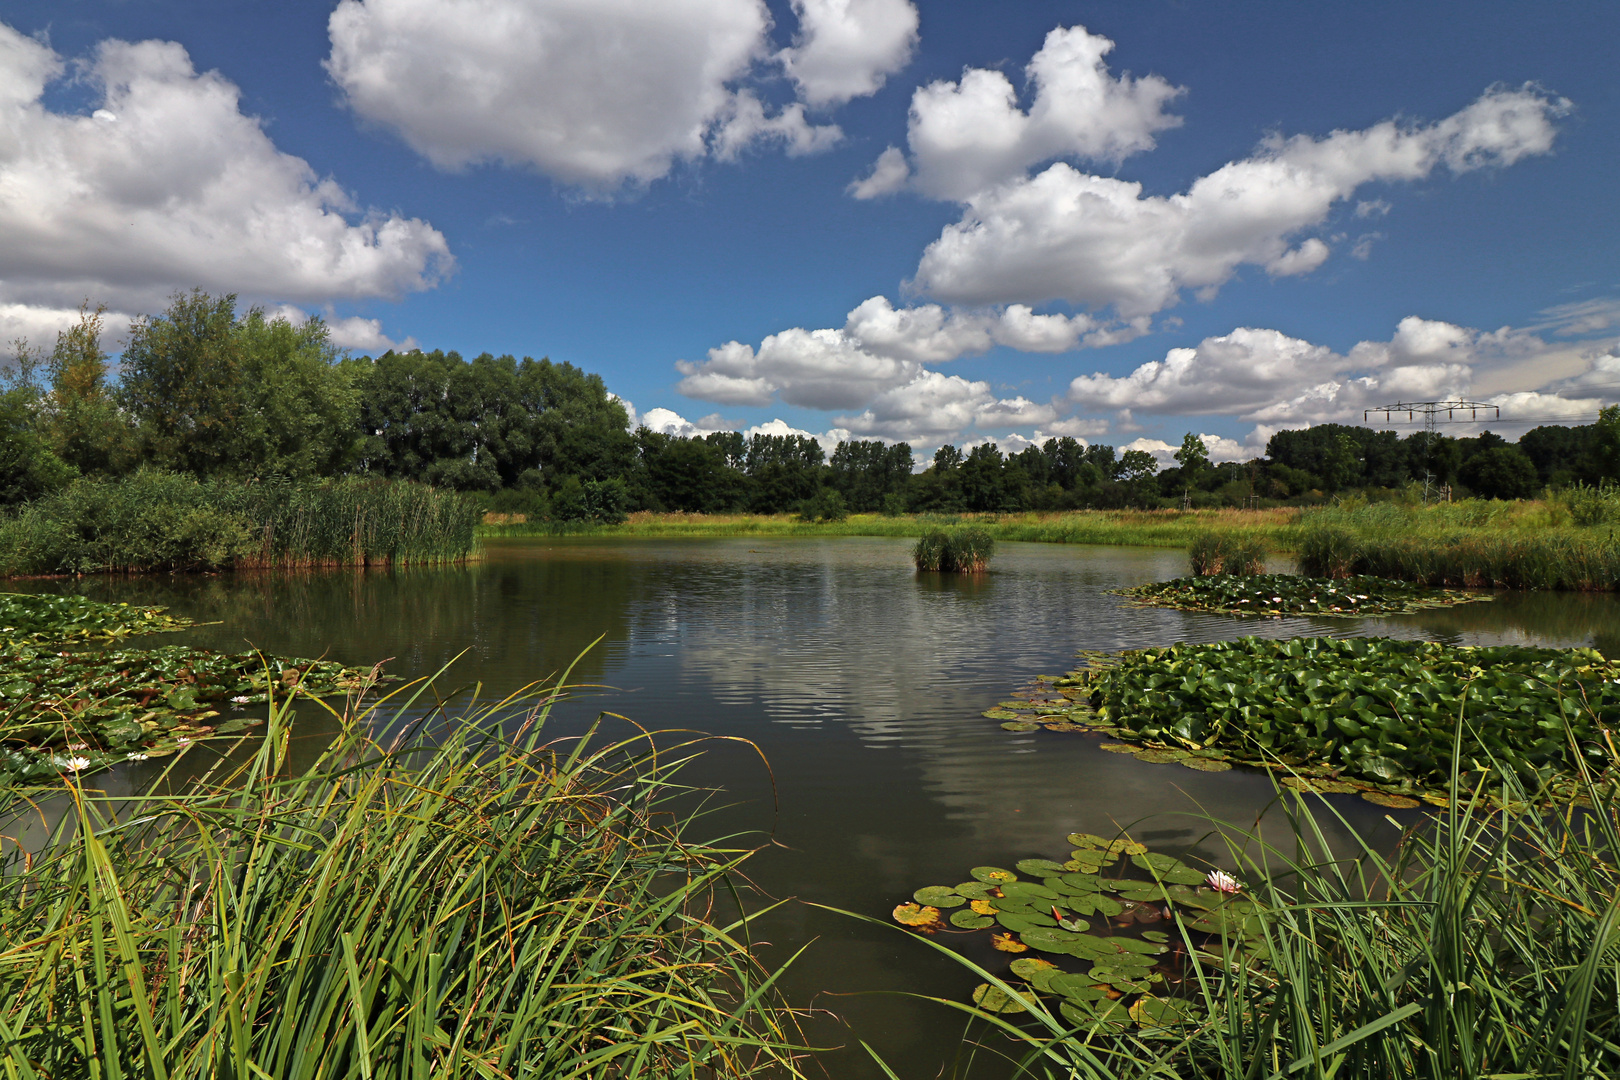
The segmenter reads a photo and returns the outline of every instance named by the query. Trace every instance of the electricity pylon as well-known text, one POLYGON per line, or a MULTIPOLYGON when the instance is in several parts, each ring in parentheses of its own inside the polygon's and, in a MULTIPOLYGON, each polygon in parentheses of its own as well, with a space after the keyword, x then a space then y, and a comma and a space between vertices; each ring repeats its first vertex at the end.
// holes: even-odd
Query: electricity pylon
MULTIPOLYGON (((1364 423, 1370 419, 1370 413, 1376 411, 1386 412, 1386 424, 1394 412, 1407 411, 1412 422, 1419 413, 1424 416, 1425 434, 1425 475, 1424 498, 1426 503, 1429 498, 1429 489, 1433 479, 1432 472, 1429 467, 1440 413, 1446 413, 1446 422, 1460 421, 1455 414, 1465 410, 1469 412, 1468 422, 1477 421, 1479 411, 1490 410, 1496 420, 1501 419, 1499 406, 1481 402, 1458 400, 1401 402, 1364 410, 1364 423)), ((1446 496, 1449 501, 1449 489, 1446 496)))

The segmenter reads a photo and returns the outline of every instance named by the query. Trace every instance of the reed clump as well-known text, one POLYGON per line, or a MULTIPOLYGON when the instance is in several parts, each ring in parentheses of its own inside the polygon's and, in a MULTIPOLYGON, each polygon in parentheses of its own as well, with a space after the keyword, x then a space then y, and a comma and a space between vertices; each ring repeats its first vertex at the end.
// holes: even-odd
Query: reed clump
POLYGON ((348 565, 373 566, 444 563, 466 560, 474 551, 478 509, 468 498, 412 482, 352 478, 322 482, 200 480, 180 474, 146 471, 121 480, 80 480, 55 495, 33 502, 0 522, 0 574, 77 574, 308 567, 348 565))
POLYGON ((430 691, 418 686, 343 717, 342 735, 303 772, 287 772, 290 712, 279 702, 247 763, 168 793, 110 800, 75 784, 71 811, 41 849, 26 855, 10 844, 0 880, 0 1032, 14 1075, 196 1078, 687 1077, 799 1076, 794 1023, 749 948, 750 917, 721 917, 736 901, 730 878, 748 852, 689 836, 691 790, 676 779, 694 744, 660 747, 648 736, 547 741, 543 727, 557 688, 537 686, 504 701, 407 722, 430 691), (404 735, 382 743, 368 733, 402 726, 404 735))
POLYGON ((973 526, 928 529, 912 548, 914 561, 918 571, 970 574, 985 573, 995 548, 995 540, 987 530, 973 526))
POLYGON ((1256 538, 1240 534, 1208 531, 1197 534, 1189 547, 1189 565, 1192 576, 1255 576, 1265 573, 1265 545, 1256 538))
POLYGON ((1339 579, 1362 575, 1396 579, 1433 587, 1584 591, 1614 591, 1620 588, 1620 544, 1610 537, 1587 531, 1563 530, 1537 534, 1516 533, 1457 535, 1439 537, 1359 533, 1329 525, 1303 528, 1299 536, 1299 571, 1306 575, 1339 579))
MULTIPOLYGON (((935 998, 974 1017, 966 1055, 945 1075, 972 1076, 982 1056, 1011 1059, 1019 1076, 1068 1080, 1133 1080, 1173 1076, 1193 1080, 1247 1080, 1254 1077, 1551 1077, 1598 1080, 1620 1074, 1620 808, 1614 785, 1585 776, 1579 796, 1551 806, 1508 773, 1500 801, 1480 799, 1453 774, 1447 806, 1407 826, 1392 853, 1361 838, 1352 824, 1318 796, 1280 791, 1291 841, 1281 845, 1239 827, 1206 821, 1221 853, 1221 888, 1247 902, 1248 914, 1231 924, 1224 947, 1196 944, 1218 921, 1186 919, 1176 909, 1163 937, 1177 961, 1151 987, 1163 1005, 1122 1012, 1054 1005, 1027 990, 1004 963, 984 966, 930 941, 1021 1010, 996 1012, 935 998)), ((1166 884, 1165 894, 1185 898, 1190 890, 1166 884)))

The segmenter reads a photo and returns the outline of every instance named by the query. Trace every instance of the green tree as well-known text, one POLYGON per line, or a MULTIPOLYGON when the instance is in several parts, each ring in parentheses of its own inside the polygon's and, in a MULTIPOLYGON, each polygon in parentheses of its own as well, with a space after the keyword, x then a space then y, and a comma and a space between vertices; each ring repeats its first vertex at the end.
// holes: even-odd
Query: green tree
POLYGON ((29 501, 65 486, 75 476, 75 470, 57 456, 39 430, 42 392, 37 381, 38 357, 24 339, 14 343, 16 358, 0 390, 0 506, 10 506, 29 501))
POLYGON ((1592 455, 1603 479, 1620 479, 1620 405, 1612 405, 1601 409, 1592 438, 1592 455))
POLYGON ((1180 467, 1182 483, 1188 491, 1199 489, 1209 467, 1209 452, 1202 439, 1189 431, 1184 436, 1180 449, 1175 452, 1174 457, 1180 467))
POLYGON ((1459 478, 1479 497, 1494 499, 1521 499, 1533 497, 1540 488, 1539 478, 1534 464, 1529 457, 1513 445, 1504 444, 1491 446, 1474 454, 1465 461, 1459 472, 1459 478))
POLYGON ((105 305, 92 308, 87 300, 81 307, 79 323, 60 333, 47 365, 51 385, 41 402, 42 432, 58 457, 85 475, 118 475, 133 467, 138 453, 134 430, 116 405, 107 382, 108 358, 101 346, 105 305))

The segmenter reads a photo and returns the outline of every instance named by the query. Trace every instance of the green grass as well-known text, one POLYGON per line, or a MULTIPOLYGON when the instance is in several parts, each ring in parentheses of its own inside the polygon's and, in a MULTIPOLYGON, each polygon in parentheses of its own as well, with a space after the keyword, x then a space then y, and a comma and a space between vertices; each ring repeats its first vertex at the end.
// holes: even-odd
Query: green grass
POLYGON ((1257 538, 1270 538, 1286 534, 1298 512, 1293 510, 1241 511, 1237 510, 1147 511, 1122 510, 1008 514, 906 515, 853 514, 841 521, 805 523, 795 515, 635 513, 623 525, 572 524, 560 527, 543 524, 489 524, 478 527, 480 537, 564 535, 644 537, 805 536, 869 536, 914 538, 933 528, 968 525, 984 529, 994 540, 1169 547, 1187 547, 1200 532, 1219 529, 1257 538))
POLYGON ((30 855, 9 844, 0 890, 0 1032, 7 1077, 167 1078, 580 1078, 797 1076, 794 1018, 776 1003, 773 978, 752 958, 748 921, 718 915, 736 903, 729 883, 748 851, 691 836, 690 793, 678 780, 679 767, 698 749, 688 741, 659 748, 650 736, 549 741, 544 725, 556 688, 538 686, 500 702, 439 710, 401 728, 431 691, 417 684, 344 719, 342 734, 305 772, 285 771, 292 716, 283 702, 273 707, 265 735, 242 764, 223 758, 207 776, 174 792, 111 799, 77 786, 62 825, 30 855))
POLYGON ((469 499, 412 482, 356 479, 304 483, 204 481, 176 474, 143 472, 122 480, 79 480, 61 492, 25 506, 0 522, 0 576, 446 563, 465 560, 474 554, 478 511, 469 499))
MULTIPOLYGON (((1545 813, 1537 809, 1541 792, 1517 787, 1505 808, 1490 809, 1452 774, 1449 808, 1408 825, 1392 853, 1362 840, 1350 823, 1318 797, 1279 792, 1287 828, 1268 825, 1265 837, 1239 826, 1207 822, 1224 868, 1234 874, 1257 909, 1243 933, 1259 942, 1228 959, 1185 965, 1163 991, 1185 1002, 1192 1020, 1169 1029, 1080 1022, 1027 989, 1003 961, 979 965, 940 942, 925 942, 1004 995, 1023 997, 1029 1008, 1014 1016, 989 1012, 949 998, 932 999, 969 1017, 964 1053, 945 1075, 971 1078, 987 1063, 993 1073, 1054 1080, 1145 1080, 1150 1077, 1190 1080, 1334 1080, 1495 1078, 1597 1080, 1620 1073, 1620 815, 1615 786, 1584 779, 1582 809, 1566 802, 1545 813)), ((1191 953, 1202 935, 1175 910, 1169 937, 1191 953)))

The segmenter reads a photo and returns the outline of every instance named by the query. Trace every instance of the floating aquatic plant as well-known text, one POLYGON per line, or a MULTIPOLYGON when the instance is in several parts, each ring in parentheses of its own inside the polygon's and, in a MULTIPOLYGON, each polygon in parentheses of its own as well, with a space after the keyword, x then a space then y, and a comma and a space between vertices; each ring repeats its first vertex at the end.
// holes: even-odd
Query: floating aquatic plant
POLYGON ((78 772, 127 760, 164 756, 210 735, 233 733, 254 722, 248 719, 216 720, 227 701, 238 707, 266 702, 271 694, 319 697, 349 693, 379 680, 377 672, 328 661, 270 656, 257 653, 226 654, 181 646, 95 651, 77 653, 27 647, 0 654, 0 785, 50 778, 65 771, 78 772), (70 760, 62 756, 71 745, 81 750, 70 760), (66 770, 64 760, 84 762, 66 770))
POLYGON ((0 593, 0 648, 48 644, 63 645, 107 642, 134 635, 176 631, 195 625, 189 618, 168 614, 163 607, 100 602, 74 595, 0 593))
POLYGON ((1382 807, 1412 808, 1421 800, 1444 806, 1444 790, 1454 763, 1467 784, 1497 785, 1504 771, 1515 772, 1528 787, 1567 785, 1582 766, 1605 776, 1613 762, 1606 733, 1620 726, 1620 666, 1591 649, 1459 646, 1381 638, 1304 638, 1280 641, 1247 637, 1231 641, 1089 655, 1090 666, 1035 685, 1004 727, 1084 730, 1112 737, 1100 747, 1142 760, 1213 772, 1244 764, 1280 770, 1284 783, 1321 794, 1359 792, 1382 807))
POLYGON ((985 1012, 1011 1014, 1042 1008, 1083 1029, 1169 1030, 1186 1022, 1195 1011, 1178 994, 1198 981, 1193 965, 1205 965, 1207 978, 1235 963, 1259 963, 1268 955, 1255 901, 1239 895, 1234 878, 1220 871, 1207 874, 1167 854, 1153 852, 1131 838, 1075 833, 1066 838, 1072 846, 1069 860, 1027 859, 1017 862, 1018 873, 996 867, 976 867, 970 873, 974 880, 957 886, 929 886, 917 891, 915 898, 970 906, 950 917, 951 932, 908 902, 895 908, 894 917, 902 926, 931 933, 993 930, 989 943, 994 951, 1016 955, 1008 970, 1019 983, 981 984, 971 993, 974 1004, 985 1012))
POLYGON ((1493 599, 1484 593, 1430 588, 1386 578, 1364 576, 1335 579, 1275 574, 1251 576, 1194 576, 1118 590, 1118 594, 1144 605, 1243 616, 1310 616, 1344 617, 1397 614, 1493 599))

